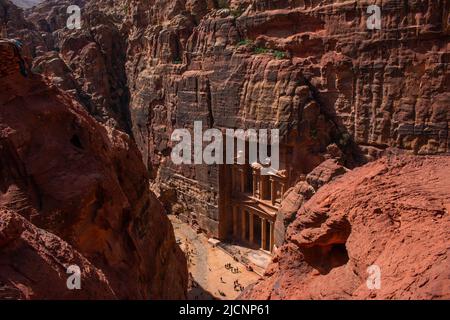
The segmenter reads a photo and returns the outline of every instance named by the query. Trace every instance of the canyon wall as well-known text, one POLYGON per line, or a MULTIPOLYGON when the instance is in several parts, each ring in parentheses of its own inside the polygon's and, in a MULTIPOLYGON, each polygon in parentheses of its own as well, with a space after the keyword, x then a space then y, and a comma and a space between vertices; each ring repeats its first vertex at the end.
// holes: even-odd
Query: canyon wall
MULTIPOLYGON (((296 139, 293 161, 297 166, 298 184, 287 193, 277 218, 277 244, 282 247, 265 279, 242 298, 373 298, 374 293, 364 289, 365 268, 376 261, 385 273, 399 279, 404 275, 389 258, 392 248, 401 247, 395 256, 411 277, 385 284, 383 291, 376 294, 376 298, 447 298, 445 268, 448 251, 444 230, 448 216, 444 171, 437 175, 439 199, 445 199, 443 205, 433 202, 433 190, 426 194, 425 205, 414 203, 413 191, 398 195, 406 203, 411 196, 411 211, 397 208, 392 217, 381 208, 383 224, 392 223, 392 227, 369 239, 355 232, 367 219, 372 234, 376 232, 378 220, 364 209, 372 198, 364 197, 347 205, 360 208, 334 230, 334 215, 325 209, 316 214, 301 206, 331 180, 352 168, 380 157, 391 149, 400 149, 416 155, 448 154, 449 107, 450 103, 449 42, 450 34, 448 1, 393 1, 150 1, 146 3, 130 1, 131 11, 125 18, 129 27, 129 42, 127 72, 131 95, 130 108, 134 136, 149 166, 155 168, 152 174, 169 210, 186 215, 211 236, 220 236, 220 189, 226 182, 214 166, 173 166, 169 158, 171 148, 170 135, 175 128, 192 128, 193 122, 201 120, 206 128, 280 128, 285 139, 296 139), (371 3, 380 5, 382 12, 382 30, 368 30, 366 22, 370 14, 366 10, 371 3), (424 235, 436 223, 436 229, 429 236, 433 245, 428 245, 428 235, 414 251, 414 243, 399 245, 410 232, 424 235), (329 217, 331 222, 320 227, 321 233, 301 247, 291 239, 304 232, 313 236, 317 224, 329 217), (391 242, 375 245, 374 249, 353 249, 360 243, 371 243, 398 233, 391 242), (413 223, 403 230, 390 220, 400 217, 413 223), (344 232, 336 242, 328 241, 328 229, 333 233, 344 232), (337 251, 336 261, 322 261, 331 251, 337 251), (422 221, 428 215, 438 215, 435 222, 422 221), (436 210, 421 212, 430 201, 436 210), (302 221, 306 221, 305 226, 294 228, 302 221), (331 268, 343 266, 331 273, 331 268), (418 258, 423 264, 413 263, 418 258)), ((430 168, 418 158, 409 158, 394 166, 423 165, 428 174, 439 167, 448 168, 448 158, 436 158, 430 168)), ((388 206, 398 192, 374 189, 375 195, 388 193, 382 201, 388 206)), ((351 180, 354 175, 369 175, 370 168, 350 175, 349 185, 356 187, 360 180, 351 180)), ((401 187, 405 181, 379 176, 401 187)), ((432 183, 425 172, 423 186, 432 183)), ((328 191, 327 195, 338 195, 341 189, 328 191)), ((383 170, 397 172, 387 164, 383 170)), ((335 203, 344 202, 344 196, 335 203)), ((344 216, 345 209, 337 213, 344 216)))
MULTIPOLYGON (((335 198, 335 211, 307 209, 321 206, 322 196, 338 197, 339 184, 327 184, 342 175, 349 180, 341 185, 358 191, 359 174, 375 175, 375 179, 398 186, 410 186, 407 181, 393 177, 405 165, 405 175, 412 179, 415 166, 427 173, 448 167, 447 157, 427 157, 449 152, 450 73, 448 69, 450 57, 450 6, 446 0, 381 1, 291 0, 238 1, 192 0, 114 0, 84 1, 50 0, 25 13, 26 17, 6 0, 0 0, 0 21, 8 20, 8 32, 24 41, 24 51, 35 73, 41 73, 49 83, 62 90, 98 120, 109 127, 130 134, 142 156, 151 185, 167 211, 179 214, 211 236, 219 237, 223 200, 221 187, 230 182, 217 165, 174 166, 170 159, 173 143, 169 138, 176 127, 192 130, 194 121, 202 121, 205 128, 279 128, 284 142, 293 146, 292 162, 295 166, 292 188, 287 191, 277 217, 275 243, 281 248, 265 280, 246 293, 244 297, 273 298, 373 297, 360 285, 366 267, 378 259, 388 273, 396 266, 387 259, 389 250, 405 242, 401 236, 431 228, 430 221, 436 216, 436 232, 429 235, 437 244, 416 253, 407 243, 396 253, 399 260, 409 261, 414 257, 424 261, 415 271, 415 264, 407 263, 412 279, 389 285, 377 297, 395 298, 402 297, 440 298, 448 295, 441 287, 440 271, 448 253, 437 245, 443 241, 441 227, 446 224, 448 212, 442 178, 431 174, 439 184, 435 190, 444 204, 435 203, 430 190, 414 189, 395 198, 395 190, 374 187, 374 197, 381 199, 381 210, 364 211, 366 203, 353 198, 335 198), (82 7, 82 30, 67 30, 65 10, 70 3, 82 7), (368 18, 367 7, 374 4, 381 6, 381 30, 368 30, 366 23, 368 18), (399 150, 427 158, 411 157, 380 161, 353 172, 348 171, 391 152, 401 154, 399 150), (385 212, 390 201, 412 198, 409 212, 395 208, 395 218, 385 212), (358 230, 366 216, 371 232, 380 225, 390 225, 383 232, 367 238, 358 230), (381 242, 361 253, 354 245, 366 241, 381 242), (417 224, 417 229, 410 225, 404 230, 397 225, 398 216, 417 224), (315 275, 326 285, 333 280, 338 286, 317 286, 315 275), (295 240, 303 233, 312 234, 308 241, 295 240), (335 261, 323 260, 332 251, 335 261), (435 261, 440 262, 429 271, 423 271, 435 261), (395 235, 391 243, 383 242, 390 235, 395 235), (416 193, 422 195, 420 201, 413 198, 416 193), (327 229, 333 234, 331 242, 327 229), (351 207, 355 212, 345 213, 351 207)), ((425 187, 431 184, 424 174, 420 181, 425 187)), ((362 193, 370 189, 368 185, 360 188, 362 193)), ((392 270, 394 279, 400 275, 392 270)))
POLYGON ((117 299, 180 299, 186 296, 187 276, 186 260, 175 241, 172 227, 160 203, 149 189, 148 174, 136 144, 127 134, 99 123, 69 94, 58 89, 51 81, 31 72, 27 78, 19 73, 17 53, 11 43, 1 42, 0 47, 0 63, 1 67, 0 90, 0 204, 1 212, 0 235, 0 291, 3 298, 54 299, 117 299), (68 290, 66 286, 66 267, 77 264, 82 271, 81 290, 68 290))
POLYGON ((52 83, 72 95, 79 102, 99 121, 111 127, 130 133, 130 117, 128 109, 129 94, 124 66, 125 62, 126 46, 125 39, 120 32, 113 18, 101 12, 95 8, 85 10, 86 0, 58 0, 46 1, 36 7, 24 12, 16 7, 6 0, 1 0, 0 5, 0 23, 7 20, 8 32, 9 36, 20 39, 24 44, 23 53, 28 59, 34 73, 42 74, 51 79, 52 83), (72 5, 76 5, 81 8, 84 28, 80 30, 67 28, 67 21, 70 16, 67 12, 67 8, 72 5))
POLYGON ((450 32, 448 2, 439 0, 419 1, 295 1, 132 1, 96 2, 75 1, 82 9, 83 29, 67 31, 65 9, 70 3, 65 0, 51 0, 27 12, 27 18, 47 41, 34 63, 35 70, 51 77, 60 88, 75 93, 77 99, 100 121, 132 134, 143 156, 144 161, 154 182, 154 189, 169 212, 180 213, 212 236, 219 236, 221 189, 220 169, 216 166, 174 166, 169 158, 174 143, 169 140, 175 128, 192 128, 194 121, 202 121, 205 128, 279 128, 284 140, 295 144, 293 162, 298 164, 294 176, 298 178, 308 174, 324 161, 333 158, 350 168, 379 157, 387 148, 396 147, 418 154, 448 153, 449 57, 448 41, 450 32), (379 4, 382 10, 382 30, 368 30, 366 23, 370 14, 365 11, 370 4, 379 4))
POLYGON ((340 163, 351 168, 368 160, 376 159, 389 147, 401 148, 416 154, 435 154, 448 152, 449 60, 449 4, 445 1, 286 1, 177 1, 129 1, 125 17, 129 43, 126 66, 131 97, 130 106, 133 134, 154 177, 159 181, 156 185, 171 210, 194 215, 194 220, 211 235, 218 236, 220 192, 219 169, 211 166, 173 166, 168 156, 173 146, 169 138, 174 128, 192 128, 193 122, 202 120, 205 128, 280 128, 284 137, 296 130, 296 148, 293 162, 298 163, 297 176, 309 173, 322 162, 337 155, 329 149, 338 150, 340 163), (368 4, 380 4, 382 11, 382 30, 367 30, 368 4), (176 208, 170 208, 172 202, 178 202, 176 208))

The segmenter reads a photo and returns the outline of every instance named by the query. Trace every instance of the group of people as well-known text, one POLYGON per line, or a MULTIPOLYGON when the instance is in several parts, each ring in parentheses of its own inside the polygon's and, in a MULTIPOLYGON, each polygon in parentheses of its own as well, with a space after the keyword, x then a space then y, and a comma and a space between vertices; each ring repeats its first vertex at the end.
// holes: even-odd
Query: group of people
POLYGON ((234 267, 230 264, 232 263, 227 263, 226 265, 225 263, 225 267, 228 271, 229 269, 232 273, 236 274, 240 272, 238 268, 236 267, 234 267))
MULTIPOLYGON (((235 280, 234 283, 234 291, 236 291, 240 292, 244 290, 244 288, 239 282, 239 280, 235 280)), ((226 283, 221 276, 220 279, 221 283, 225 284, 226 283)))
POLYGON ((235 280, 234 283, 234 290, 240 292, 242 292, 244 290, 244 286, 241 285, 238 280, 235 280))

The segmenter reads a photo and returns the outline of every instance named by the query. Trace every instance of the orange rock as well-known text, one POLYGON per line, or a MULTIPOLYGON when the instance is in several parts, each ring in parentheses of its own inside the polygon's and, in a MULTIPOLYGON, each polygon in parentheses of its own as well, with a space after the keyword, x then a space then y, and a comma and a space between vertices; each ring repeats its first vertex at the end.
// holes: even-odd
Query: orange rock
MULTIPOLYGON (((111 289, 100 295, 96 285, 86 285, 83 297, 100 298, 110 295, 117 298, 138 299, 185 298, 187 285, 187 271, 186 262, 175 240, 172 227, 160 203, 149 190, 148 174, 135 143, 126 134, 104 126, 97 122, 73 99, 55 87, 49 87, 37 74, 24 79, 17 71, 0 80, 0 208, 6 208, 23 216, 29 223, 19 219, 25 230, 45 230, 54 241, 68 247, 68 253, 77 252, 81 256, 77 260, 94 267, 106 276, 104 283, 98 283, 97 271, 86 276, 104 287, 107 281, 111 289)), ((56 297, 61 291, 59 281, 54 291, 49 291, 47 296, 43 289, 44 283, 25 281, 21 284, 30 290, 24 298, 41 298, 56 297)), ((19 254, 21 263, 27 263, 26 256, 12 248, 0 251, 0 260, 11 261, 11 255, 19 254)), ((49 274, 61 271, 53 263, 43 263, 49 280, 62 281, 64 276, 49 274)), ((15 236, 33 251, 40 250, 39 239, 22 239, 24 231, 15 236)), ((9 278, 6 272, 2 282, 12 287, 16 278, 9 278)), ((43 249, 53 253, 53 246, 43 243, 43 249)), ((71 260, 70 256, 62 255, 61 262, 67 263, 71 260)), ((31 267, 24 265, 23 269, 26 277, 31 267)), ((69 293, 60 297, 79 297, 69 293)), ((43 274, 38 280, 46 280, 43 274)))
POLYGON ((117 298, 103 272, 90 263, 86 258, 66 242, 53 234, 38 228, 17 213, 0 209, 0 299, 112 299, 117 298), (68 276, 67 269, 71 264, 79 267, 81 271, 81 290, 69 290, 66 284, 68 276))
POLYGON ((252 299, 450 299, 449 243, 448 230, 450 223, 448 208, 450 201, 450 157, 440 156, 389 156, 347 173, 336 180, 324 186, 307 202, 298 211, 295 221, 289 226, 284 244, 278 251, 264 279, 245 292, 242 297, 252 299), (370 290, 366 282, 371 279, 366 269, 373 264, 380 268, 381 288, 370 290))

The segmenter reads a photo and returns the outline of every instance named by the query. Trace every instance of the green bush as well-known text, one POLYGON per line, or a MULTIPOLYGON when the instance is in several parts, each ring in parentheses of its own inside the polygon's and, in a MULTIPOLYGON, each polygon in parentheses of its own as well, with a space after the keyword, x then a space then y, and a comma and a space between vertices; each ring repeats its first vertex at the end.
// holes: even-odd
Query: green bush
POLYGON ((240 8, 238 9, 231 10, 231 14, 236 18, 240 17, 243 14, 244 10, 240 8))
POLYGON ((264 54, 272 52, 270 51, 272 50, 262 47, 257 47, 254 49, 254 53, 257 54, 264 54))
POLYGON ((351 141, 351 136, 347 133, 341 133, 338 139, 338 143, 339 145, 344 147, 348 145, 351 141))
POLYGON ((316 140, 318 136, 318 133, 317 128, 313 127, 311 128, 310 129, 310 135, 312 139, 316 140))
POLYGON ((279 59, 285 59, 286 57, 286 53, 281 51, 276 50, 272 50, 264 47, 257 47, 254 49, 254 53, 257 54, 268 54, 268 53, 272 54, 274 58, 279 59))
POLYGON ((245 46, 250 45, 254 42, 253 41, 248 39, 246 39, 239 41, 237 44, 237 46, 245 46))
POLYGON ((286 56, 285 52, 280 51, 276 50, 274 52, 273 50, 273 55, 275 58, 281 60, 279 59, 284 59, 286 56))
POLYGON ((229 4, 227 0, 218 0, 217 3, 218 8, 221 9, 227 9, 229 8, 229 4))

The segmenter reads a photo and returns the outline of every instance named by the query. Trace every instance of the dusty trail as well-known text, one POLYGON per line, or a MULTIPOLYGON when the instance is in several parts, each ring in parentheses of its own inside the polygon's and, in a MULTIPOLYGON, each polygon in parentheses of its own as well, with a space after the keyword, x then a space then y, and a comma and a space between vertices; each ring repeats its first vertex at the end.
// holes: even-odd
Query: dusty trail
POLYGON ((244 288, 258 280, 259 276, 255 273, 249 271, 241 264, 237 262, 230 256, 222 250, 211 245, 203 234, 198 234, 188 225, 182 222, 174 216, 169 216, 174 227, 175 235, 179 242, 181 249, 187 254, 188 268, 191 275, 191 279, 188 291, 188 298, 196 300, 213 299, 236 299, 241 292, 235 289, 234 284, 236 280, 244 288), (233 268, 237 268, 240 273, 234 273, 225 267, 226 264, 231 264, 233 268))

